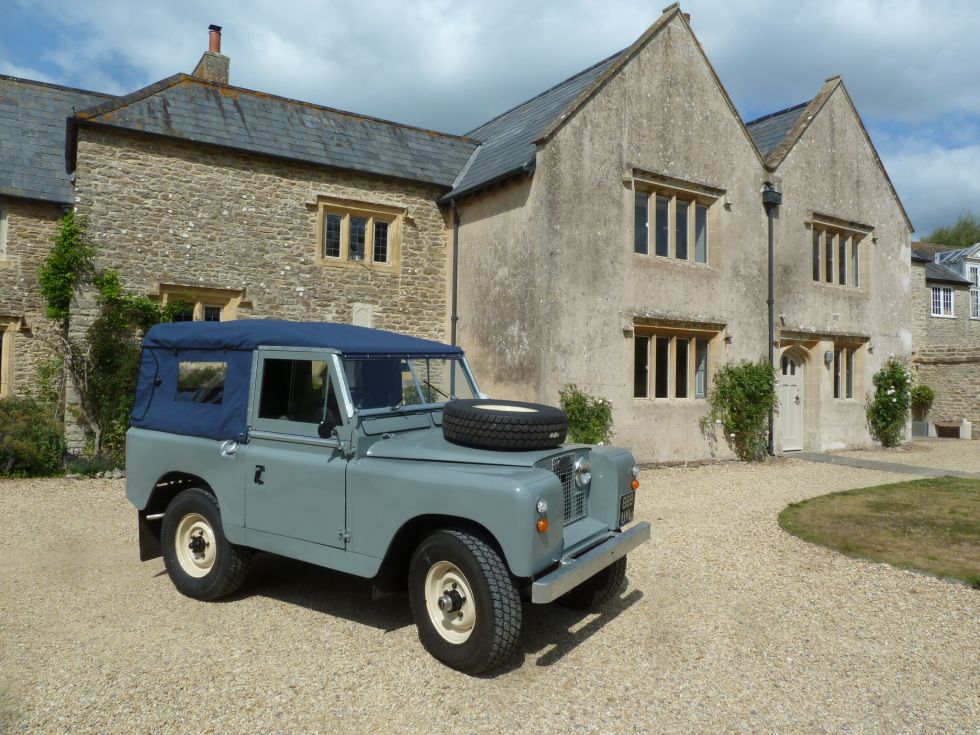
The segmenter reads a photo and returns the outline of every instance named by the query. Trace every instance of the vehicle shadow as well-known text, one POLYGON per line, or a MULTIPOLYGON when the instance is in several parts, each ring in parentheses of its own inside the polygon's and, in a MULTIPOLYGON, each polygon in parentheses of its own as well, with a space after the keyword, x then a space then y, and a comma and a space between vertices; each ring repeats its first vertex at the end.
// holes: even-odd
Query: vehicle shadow
MULTIPOLYGON (((248 581, 239 592, 217 602, 240 600, 255 596, 262 596, 373 627, 388 633, 414 624, 411 613, 407 594, 400 593, 376 599, 372 598, 373 584, 369 580, 268 553, 258 553, 253 559, 248 581)), ((625 612, 643 597, 643 592, 634 588, 626 594, 615 597, 597 610, 578 611, 566 608, 557 603, 536 605, 524 600, 520 653, 505 665, 485 674, 482 678, 492 678, 524 667, 527 656, 538 654, 535 666, 552 666, 625 612)))
POLYGON ((407 597, 404 593, 372 600, 373 585, 370 580, 268 553, 259 553, 253 557, 248 579, 239 592, 225 599, 231 601, 257 596, 262 596, 299 606, 321 613, 342 618, 391 632, 413 624, 407 597))

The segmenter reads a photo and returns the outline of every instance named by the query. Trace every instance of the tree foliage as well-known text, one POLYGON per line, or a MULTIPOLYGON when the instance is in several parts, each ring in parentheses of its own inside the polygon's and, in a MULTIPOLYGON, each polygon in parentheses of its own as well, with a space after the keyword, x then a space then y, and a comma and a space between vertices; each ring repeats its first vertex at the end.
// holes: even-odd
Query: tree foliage
POLYGON ((980 242, 980 218, 970 210, 961 215, 953 225, 939 227, 928 236, 928 242, 955 247, 968 247, 980 242))
POLYGON ((893 447, 898 445, 903 437, 911 403, 911 378, 909 369, 905 362, 896 357, 890 357, 872 379, 875 389, 874 395, 869 401, 867 407, 867 417, 869 429, 873 437, 885 447, 893 447))
POLYGON ((611 439, 611 428, 613 423, 611 403, 605 399, 592 396, 574 384, 569 384, 559 391, 561 409, 566 413, 569 423, 569 440, 575 443, 594 444, 608 444, 611 439))
POLYGON ((56 474, 62 470, 65 451, 63 427, 49 406, 32 396, 0 398, 0 476, 39 476, 56 474))
POLYGON ((712 389, 708 396, 709 414, 701 419, 703 428, 710 422, 720 422, 729 445, 739 458, 745 461, 759 461, 765 456, 768 446, 769 411, 776 411, 778 402, 775 391, 774 371, 767 361, 752 362, 744 360, 738 363, 726 363, 716 372, 712 389))

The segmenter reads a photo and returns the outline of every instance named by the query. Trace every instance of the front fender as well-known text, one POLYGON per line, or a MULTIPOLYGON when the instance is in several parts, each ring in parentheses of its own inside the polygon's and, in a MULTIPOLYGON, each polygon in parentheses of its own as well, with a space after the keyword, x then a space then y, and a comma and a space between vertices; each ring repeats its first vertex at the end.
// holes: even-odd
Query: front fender
POLYGON ((535 526, 538 516, 534 504, 543 497, 551 508, 562 508, 561 484, 553 473, 543 469, 397 460, 366 457, 351 462, 348 468, 347 525, 351 532, 349 550, 379 558, 385 558, 392 540, 404 525, 421 516, 431 515, 456 517, 484 527, 493 536, 503 553, 512 574, 519 577, 530 577, 556 562, 561 556, 563 530, 560 511, 553 515, 547 532, 539 533, 535 526))

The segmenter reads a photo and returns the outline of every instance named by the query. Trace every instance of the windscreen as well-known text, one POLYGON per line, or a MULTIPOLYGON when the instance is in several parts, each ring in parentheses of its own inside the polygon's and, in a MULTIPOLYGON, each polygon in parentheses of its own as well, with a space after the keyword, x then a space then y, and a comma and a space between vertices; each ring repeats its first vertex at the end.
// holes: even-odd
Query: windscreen
POLYGON ((367 359, 344 359, 343 363, 353 405, 358 409, 392 409, 421 405, 442 403, 455 398, 465 399, 478 397, 464 363, 459 358, 371 358, 367 359))

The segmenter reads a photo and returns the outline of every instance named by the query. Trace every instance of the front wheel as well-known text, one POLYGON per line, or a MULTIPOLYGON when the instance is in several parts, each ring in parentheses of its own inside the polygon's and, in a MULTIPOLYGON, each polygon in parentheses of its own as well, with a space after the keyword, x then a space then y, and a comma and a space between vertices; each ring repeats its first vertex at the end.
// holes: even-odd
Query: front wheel
POLYGON ((428 536, 414 552, 409 571, 409 591, 411 607, 422 645, 438 660, 450 667, 469 674, 482 673, 506 661, 513 653, 519 638, 521 625, 521 602, 505 564, 494 548, 478 536, 463 531, 441 530, 428 536))
POLYGON ((175 587, 184 595, 198 600, 212 600, 231 594, 241 586, 247 575, 250 555, 247 549, 233 545, 224 536, 217 502, 213 495, 197 487, 182 491, 168 506, 162 522, 161 537, 163 555, 167 571, 175 587))

